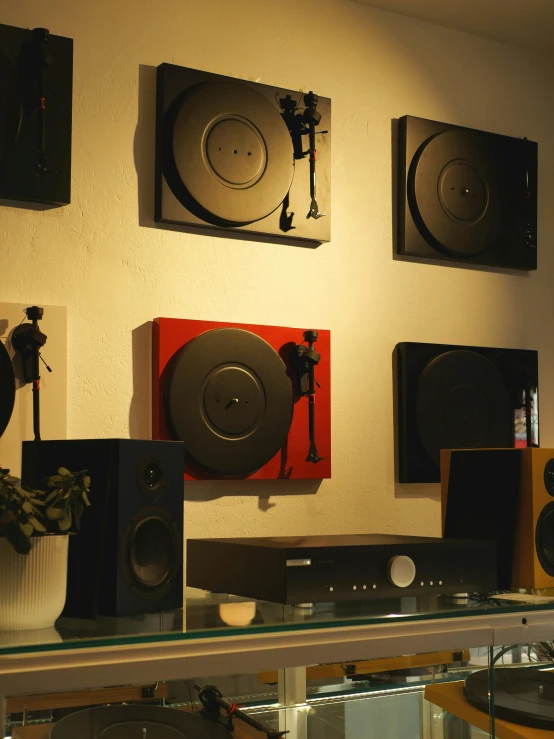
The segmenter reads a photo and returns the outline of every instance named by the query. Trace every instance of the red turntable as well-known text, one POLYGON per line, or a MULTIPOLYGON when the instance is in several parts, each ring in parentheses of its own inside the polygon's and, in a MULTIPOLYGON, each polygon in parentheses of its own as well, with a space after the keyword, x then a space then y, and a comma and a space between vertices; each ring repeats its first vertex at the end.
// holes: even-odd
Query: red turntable
POLYGON ((270 326, 161 318, 153 323, 153 438, 184 441, 186 455, 185 478, 189 480, 224 479, 322 479, 331 477, 330 385, 330 332, 270 326))

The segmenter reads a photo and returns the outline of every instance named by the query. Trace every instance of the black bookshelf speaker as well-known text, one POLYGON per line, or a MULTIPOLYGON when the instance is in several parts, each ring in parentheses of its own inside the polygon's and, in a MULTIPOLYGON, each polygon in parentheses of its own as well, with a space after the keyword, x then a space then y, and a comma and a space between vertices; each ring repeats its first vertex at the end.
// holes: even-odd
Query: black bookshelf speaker
POLYGON ((69 552, 67 598, 63 615, 88 619, 97 615, 123 616, 181 608, 183 595, 183 478, 184 451, 182 442, 118 439, 97 439, 30 442, 23 442, 22 483, 36 486, 62 466, 74 471, 88 469, 91 479, 90 507, 84 513, 80 532, 70 537, 69 552))
POLYGON ((500 589, 551 589, 554 585, 554 448, 531 448, 513 449, 470 449, 441 451, 441 493, 443 533, 447 538, 478 540, 482 538, 495 541, 498 548, 498 584, 500 589))

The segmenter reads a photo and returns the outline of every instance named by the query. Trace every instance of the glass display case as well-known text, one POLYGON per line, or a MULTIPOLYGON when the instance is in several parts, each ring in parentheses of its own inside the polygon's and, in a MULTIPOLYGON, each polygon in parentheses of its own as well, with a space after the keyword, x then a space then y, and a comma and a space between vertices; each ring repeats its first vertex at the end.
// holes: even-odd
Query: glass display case
MULTIPOLYGON (((59 620, 54 629, 37 632, 7 632, 0 635, 0 694, 7 737, 18 739, 64 739, 61 729, 77 711, 95 706, 124 707, 138 717, 132 724, 138 739, 167 739, 143 718, 144 707, 177 709, 201 724, 182 734, 167 733, 168 738, 214 732, 215 718, 200 718, 210 707, 202 704, 198 689, 215 684, 223 701, 216 710, 224 733, 228 731, 228 705, 239 706, 254 723, 260 722, 273 738, 286 730, 291 739, 362 739, 470 739, 483 736, 513 737, 540 736, 507 726, 487 704, 484 710, 473 707, 464 699, 463 686, 468 675, 484 670, 487 692, 494 695, 494 677, 499 668, 549 668, 554 654, 549 643, 554 636, 554 601, 522 595, 518 601, 504 600, 509 596, 452 599, 442 596, 384 601, 317 604, 311 607, 294 607, 188 590, 184 610, 125 619, 59 620)), ((234 737, 265 736, 258 729, 243 722, 234 713, 234 737)), ((91 730, 85 737, 112 737, 112 732, 91 730)), ((116 739, 136 736, 121 730, 116 739)))

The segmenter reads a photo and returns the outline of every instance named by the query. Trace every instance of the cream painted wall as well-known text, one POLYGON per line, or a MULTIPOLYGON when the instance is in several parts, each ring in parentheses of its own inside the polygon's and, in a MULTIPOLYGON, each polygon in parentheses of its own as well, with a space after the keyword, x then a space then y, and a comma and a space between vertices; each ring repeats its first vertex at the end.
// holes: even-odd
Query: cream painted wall
POLYGON ((333 479, 322 483, 198 483, 186 487, 187 536, 356 532, 439 533, 438 486, 398 486, 394 481, 391 353, 396 342, 406 340, 534 348, 540 349, 542 443, 554 445, 553 327, 554 221, 554 71, 549 63, 527 52, 342 0, 97 0, 88 3, 71 0, 0 0, 2 23, 44 27, 75 39, 73 196, 71 206, 42 213, 3 207, 0 212, 1 299, 7 301, 68 305, 68 429, 71 437, 149 435, 147 330, 137 328, 157 315, 330 328, 333 334, 333 479), (152 219, 154 104, 154 67, 164 61, 293 88, 312 88, 333 100, 333 242, 314 250, 187 234, 155 228, 152 219), (397 261, 392 258, 391 183, 391 119, 409 113, 540 141, 540 269, 529 276, 397 261), (27 270, 31 257, 36 271, 27 270))

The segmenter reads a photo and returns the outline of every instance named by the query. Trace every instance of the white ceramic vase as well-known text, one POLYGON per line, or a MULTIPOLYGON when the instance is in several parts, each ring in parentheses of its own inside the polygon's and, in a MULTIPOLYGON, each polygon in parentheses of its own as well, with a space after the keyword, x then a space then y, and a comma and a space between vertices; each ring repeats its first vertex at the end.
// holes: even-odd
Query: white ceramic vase
POLYGON ((6 538, 0 538, 0 631, 40 629, 51 627, 62 612, 66 598, 68 545, 69 539, 68 535, 46 535, 32 538, 31 551, 26 555, 17 554, 6 538))

